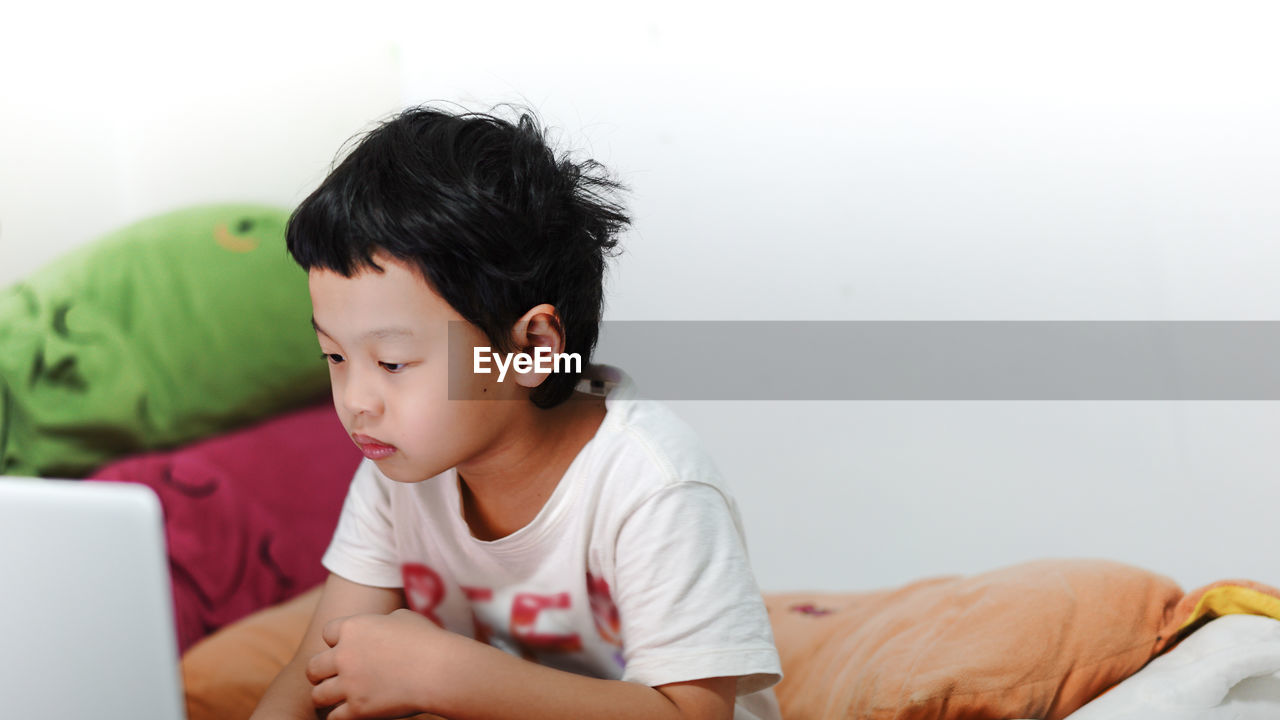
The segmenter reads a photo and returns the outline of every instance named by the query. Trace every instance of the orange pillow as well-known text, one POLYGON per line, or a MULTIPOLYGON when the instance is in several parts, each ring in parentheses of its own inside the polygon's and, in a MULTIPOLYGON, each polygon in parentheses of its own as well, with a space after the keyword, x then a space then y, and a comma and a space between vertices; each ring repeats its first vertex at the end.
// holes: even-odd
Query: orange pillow
POLYGON ((292 658, 308 626, 322 588, 318 587, 282 604, 257 612, 206 637, 194 645, 183 655, 181 666, 189 720, 241 720, 249 717, 265 690, 279 672, 292 658))
POLYGON ((925 580, 895 590, 854 594, 778 594, 766 596, 785 675, 776 690, 785 720, 831 720, 855 717, 865 720, 939 720, 955 718, 1062 718, 1141 667, 1167 644, 1170 617, 1184 592, 1170 579, 1136 568, 1101 560, 1042 560, 969 577, 925 580))

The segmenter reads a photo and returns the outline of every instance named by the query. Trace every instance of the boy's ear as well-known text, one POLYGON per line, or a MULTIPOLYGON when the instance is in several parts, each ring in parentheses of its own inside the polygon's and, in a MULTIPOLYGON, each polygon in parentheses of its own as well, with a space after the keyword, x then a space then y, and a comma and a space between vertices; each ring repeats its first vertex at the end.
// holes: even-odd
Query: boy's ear
POLYGON ((512 331, 513 345, 521 351, 537 359, 538 347, 546 348, 542 362, 543 370, 539 373, 537 363, 527 372, 518 372, 513 362, 512 373, 517 383, 523 387, 532 388, 538 387, 550 373, 553 355, 563 352, 565 345, 565 338, 562 325, 554 306, 544 303, 529 309, 514 325, 512 331))

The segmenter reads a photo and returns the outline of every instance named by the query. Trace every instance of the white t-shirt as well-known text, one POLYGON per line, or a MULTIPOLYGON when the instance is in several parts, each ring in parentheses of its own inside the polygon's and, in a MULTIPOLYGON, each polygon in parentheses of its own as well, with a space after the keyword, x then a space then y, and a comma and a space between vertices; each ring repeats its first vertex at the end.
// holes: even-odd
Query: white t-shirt
POLYGON ((606 366, 594 366, 591 374, 606 377, 606 416, 593 438, 580 451, 534 520, 516 532, 492 542, 473 537, 463 516, 456 469, 418 483, 398 483, 383 476, 370 460, 362 463, 355 474, 332 542, 322 561, 328 570, 353 582, 380 587, 404 587, 408 606, 451 630, 548 666, 590 676, 625 680, 652 686, 711 677, 739 676, 735 720, 777 720, 780 715, 771 689, 782 675, 767 613, 750 567, 738 511, 720 476, 691 429, 660 403, 636 399, 634 386, 624 374, 606 366))

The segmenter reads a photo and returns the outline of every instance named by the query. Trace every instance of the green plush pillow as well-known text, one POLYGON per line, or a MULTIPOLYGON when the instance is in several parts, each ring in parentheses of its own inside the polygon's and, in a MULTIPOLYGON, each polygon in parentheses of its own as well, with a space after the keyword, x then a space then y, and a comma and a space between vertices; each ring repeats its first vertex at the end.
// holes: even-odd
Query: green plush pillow
POLYGON ((291 261, 283 244, 286 211, 256 205, 194 207, 151 218, 117 231, 41 269, 25 281, 0 291, 0 474, 78 477, 121 454, 178 445, 311 401, 326 390, 328 377, 309 323, 310 307, 305 273, 291 261))

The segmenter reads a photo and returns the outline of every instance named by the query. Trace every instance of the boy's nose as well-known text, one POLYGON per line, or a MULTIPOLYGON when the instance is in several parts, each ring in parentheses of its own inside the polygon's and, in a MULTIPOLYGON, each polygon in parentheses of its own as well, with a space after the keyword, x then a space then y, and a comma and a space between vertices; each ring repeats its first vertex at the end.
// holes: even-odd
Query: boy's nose
POLYGON ((347 410, 353 414, 360 414, 375 415, 381 412, 382 406, 380 395, 374 381, 361 372, 351 372, 348 376, 342 394, 342 400, 347 410))

